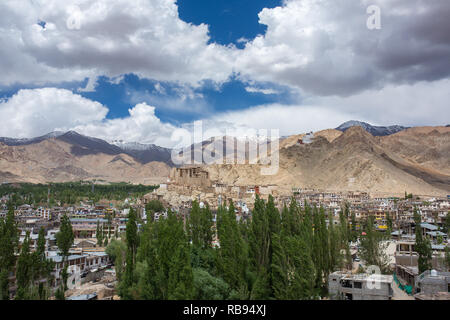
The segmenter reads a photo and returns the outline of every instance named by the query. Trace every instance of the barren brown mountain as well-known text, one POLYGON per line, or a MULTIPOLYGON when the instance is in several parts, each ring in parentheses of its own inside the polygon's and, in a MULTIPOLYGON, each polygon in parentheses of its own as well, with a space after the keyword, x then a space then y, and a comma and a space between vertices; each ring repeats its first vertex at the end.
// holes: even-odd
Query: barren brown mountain
MULTIPOLYGON (((280 167, 277 174, 270 176, 261 175, 261 165, 209 165, 204 167, 209 171, 212 180, 232 185, 277 185, 280 191, 290 192, 293 187, 310 188, 333 191, 369 191, 374 194, 387 195, 403 195, 405 191, 418 195, 437 195, 444 196, 450 193, 450 127, 421 127, 411 128, 391 135, 375 137, 358 125, 343 132, 332 129, 316 132, 311 143, 298 143, 306 134, 290 136, 280 141, 280 167)), ((112 182, 126 182, 150 184, 166 182, 170 167, 163 162, 152 162, 145 164, 128 154, 118 152, 109 145, 103 145, 99 139, 95 148, 91 148, 89 143, 70 143, 70 139, 49 138, 37 143, 15 146, 9 146, 0 143, 0 182, 13 182, 22 181, 39 183, 97 179, 112 182)), ((204 143, 204 150, 209 143, 204 143)))
POLYGON ((212 179, 234 184, 245 185, 254 184, 277 185, 287 191, 293 187, 303 187, 334 191, 369 191, 375 194, 390 194, 403 195, 405 191, 420 195, 446 195, 450 193, 450 175, 449 171, 450 147, 450 128, 441 127, 425 128, 412 128, 390 136, 380 137, 374 137, 360 127, 352 127, 342 134, 334 130, 326 130, 315 134, 315 138, 311 144, 302 144, 296 143, 305 135, 300 135, 289 137, 280 144, 280 170, 275 176, 261 176, 260 171, 260 166, 254 165, 216 165, 207 167, 212 179))
POLYGON ((78 151, 74 153, 74 146, 69 143, 57 139, 51 138, 38 143, 20 146, 8 146, 0 143, 0 178, 2 182, 30 182, 35 183, 58 182, 85 180, 104 180, 110 182, 126 182, 148 184, 160 183, 166 181, 169 171, 169 166, 161 162, 153 162, 142 164, 129 155, 123 154, 113 155, 99 152, 95 153, 86 152, 86 155, 80 155, 78 151))

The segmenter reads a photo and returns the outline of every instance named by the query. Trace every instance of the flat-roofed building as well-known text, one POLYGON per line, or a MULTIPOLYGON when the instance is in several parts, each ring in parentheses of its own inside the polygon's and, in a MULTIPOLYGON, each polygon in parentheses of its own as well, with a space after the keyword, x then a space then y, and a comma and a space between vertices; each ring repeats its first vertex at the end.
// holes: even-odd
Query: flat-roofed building
POLYGON ((342 272, 335 272, 329 275, 329 292, 331 299, 338 300, 390 300, 393 296, 393 291, 392 287, 393 283, 393 276, 389 275, 371 274, 354 274, 342 272))

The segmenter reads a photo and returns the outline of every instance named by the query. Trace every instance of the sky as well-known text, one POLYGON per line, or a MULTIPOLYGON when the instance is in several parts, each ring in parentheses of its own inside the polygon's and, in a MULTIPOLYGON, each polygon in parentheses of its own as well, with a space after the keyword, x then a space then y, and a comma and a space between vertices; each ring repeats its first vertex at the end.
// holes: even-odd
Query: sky
POLYGON ((449 124, 450 76, 450 2, 446 0, 257 0, 66 0, 2 0, 0 7, 0 137, 29 138, 55 131, 71 130, 110 141, 118 140, 155 144, 171 148, 177 143, 171 136, 179 130, 192 128, 195 121, 202 121, 205 133, 240 135, 248 129, 279 129, 282 136, 336 127, 347 120, 360 120, 376 125, 398 125, 411 126, 449 124), (372 21, 379 17, 379 28, 368 28, 368 21, 372 21), (379 8, 379 16, 368 10, 371 5, 379 8))

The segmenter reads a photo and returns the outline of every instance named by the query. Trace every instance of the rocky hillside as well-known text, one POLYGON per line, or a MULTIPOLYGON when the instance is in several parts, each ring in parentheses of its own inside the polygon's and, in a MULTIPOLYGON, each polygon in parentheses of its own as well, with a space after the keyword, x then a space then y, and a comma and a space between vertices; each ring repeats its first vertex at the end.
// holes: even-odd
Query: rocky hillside
POLYGON ((107 141, 82 135, 74 131, 70 131, 68 132, 53 132, 43 136, 27 139, 0 138, 0 143, 3 143, 9 146, 28 146, 52 139, 70 144, 71 146, 71 153, 76 156, 81 156, 93 154, 103 154, 114 155, 127 154, 135 159, 142 164, 146 164, 152 162, 164 162, 170 166, 173 165, 171 161, 171 150, 150 144, 129 143, 117 142, 108 143, 107 141))
POLYGON ((216 165, 207 167, 211 174, 212 178, 226 182, 242 185, 254 184, 277 185, 286 189, 294 187, 306 187, 318 189, 335 191, 344 190, 364 190, 382 194, 395 194, 402 195, 405 191, 423 195, 445 195, 450 194, 450 129, 445 127, 413 128, 389 136, 375 137, 359 126, 353 126, 341 134, 327 130, 325 134, 317 132, 311 144, 302 144, 296 143, 302 135, 290 137, 284 140, 280 149, 280 168, 277 174, 273 176, 261 176, 260 171, 260 166, 241 165, 237 166, 227 165, 216 165))
POLYGON ((104 180, 110 182, 125 182, 151 184, 166 181, 169 171, 169 166, 162 162, 151 162, 143 164, 127 154, 115 152, 110 149, 103 150, 99 146, 99 141, 93 141, 91 146, 87 146, 82 139, 77 143, 68 141, 67 135, 64 139, 52 138, 46 139, 37 143, 15 146, 10 146, 0 143, 0 182, 29 182, 38 183, 86 180, 104 180))
MULTIPOLYGON (((222 165, 218 164, 205 166, 213 180, 234 185, 277 185, 288 193, 292 187, 305 187, 323 190, 338 191, 369 191, 373 193, 403 195, 405 191, 420 195, 450 195, 450 127, 417 127, 402 130, 393 134, 373 136, 364 126, 355 125, 343 130, 330 129, 316 132, 312 135, 299 134, 284 138, 280 142, 279 156, 280 162, 279 170, 275 175, 267 176, 261 175, 261 166, 246 164, 222 165)), ((98 139, 82 136, 75 132, 55 133, 33 139, 0 139, 0 182, 28 181, 39 183, 97 179, 113 182, 119 181, 148 184, 165 182, 169 174, 170 166, 170 150, 149 145, 116 143, 111 143, 98 139)), ((199 150, 209 150, 212 145, 209 140, 199 145, 199 150)), ((248 156, 248 149, 243 153, 248 156)))

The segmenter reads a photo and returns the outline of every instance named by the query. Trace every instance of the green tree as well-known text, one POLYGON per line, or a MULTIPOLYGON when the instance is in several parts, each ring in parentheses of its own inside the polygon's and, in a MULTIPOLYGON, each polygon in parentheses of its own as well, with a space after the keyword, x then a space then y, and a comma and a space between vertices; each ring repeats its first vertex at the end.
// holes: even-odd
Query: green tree
POLYGON ((356 219, 355 212, 352 212, 351 215, 351 240, 352 242, 356 242, 358 234, 357 235, 356 224, 356 219))
POLYGON ((168 284, 168 300, 188 300, 193 299, 194 294, 193 277, 193 273, 190 260, 190 256, 188 247, 187 242, 183 241, 177 248, 172 260, 169 273, 168 284))
POLYGON ((131 299, 132 297, 131 290, 133 286, 134 280, 134 272, 136 264, 136 255, 139 243, 138 231, 137 220, 137 216, 136 212, 133 207, 129 210, 128 219, 126 227, 126 242, 127 246, 126 257, 126 264, 124 277, 121 288, 120 293, 123 299, 131 299))
POLYGON ((450 237, 450 216, 449 211, 446 215, 444 222, 443 228, 444 226, 444 232, 446 232, 450 237))
POLYGON ((339 213, 339 220, 340 224, 339 226, 340 232, 339 232, 341 247, 345 252, 345 263, 347 268, 350 269, 352 268, 352 260, 350 251, 349 242, 351 241, 350 230, 348 222, 349 214, 350 214, 348 202, 347 204, 346 202, 344 206, 339 213))
POLYGON ((19 238, 19 234, 15 220, 14 215, 14 208, 11 202, 10 204, 9 202, 7 215, 4 219, 0 219, 0 299, 5 300, 9 300, 9 275, 13 270, 16 263, 16 258, 15 254, 17 250, 19 238))
POLYGON ((96 235, 97 241, 97 245, 101 247, 103 244, 103 231, 100 226, 99 220, 97 220, 96 235))
POLYGON ((230 290, 228 285, 222 278, 215 277, 205 270, 200 268, 194 268, 193 271, 194 298, 196 300, 226 300, 229 296, 230 290))
POLYGON ((118 280, 120 281, 121 279, 122 272, 124 271, 126 252, 127 248, 125 242, 119 239, 114 239, 113 238, 106 248, 106 252, 115 266, 116 274, 118 280))
POLYGON ((387 238, 389 239, 391 238, 391 234, 393 229, 393 222, 389 212, 388 211, 386 216, 387 228, 387 238))
POLYGON ((300 236, 287 236, 283 235, 274 235, 274 254, 272 268, 274 298, 281 300, 307 300, 315 298, 315 289, 314 289, 316 277, 314 264, 311 257, 311 249, 300 236))
POLYGON ((56 235, 56 242, 58 247, 60 251, 60 255, 62 256, 63 269, 62 270, 62 287, 61 289, 64 293, 67 289, 67 285, 68 273, 67 274, 68 266, 67 259, 69 255, 69 251, 73 244, 74 240, 74 236, 72 226, 69 217, 65 214, 61 219, 60 227, 60 231, 56 235))
MULTIPOLYGON (((192 299, 194 294, 192 269, 191 265, 190 256, 189 245, 182 221, 169 209, 167 219, 162 219, 156 222, 148 222, 141 233, 136 256, 136 266, 129 277, 126 271, 119 284, 119 291, 122 298, 127 299, 148 299, 155 300, 178 299, 192 299)), ((129 252, 132 251, 127 247, 127 269, 131 260, 129 252)))
POLYGON ((220 244, 220 247, 217 252, 217 260, 216 264, 219 275, 225 280, 232 290, 239 292, 239 296, 244 299, 248 299, 248 287, 246 284, 246 278, 248 263, 248 257, 247 248, 236 220, 235 211, 232 201, 230 202, 228 211, 223 207, 219 208, 217 222, 218 236, 220 244))
POLYGON ((255 208, 249 228, 249 245, 251 256, 251 261, 252 267, 256 274, 256 280, 251 295, 251 299, 267 299, 273 295, 272 290, 272 280, 271 271, 273 248, 273 236, 281 231, 281 219, 279 211, 275 206, 273 197, 270 195, 267 205, 257 196, 255 203, 255 208))
POLYGON ((389 272, 389 258, 386 253, 387 244, 383 242, 383 235, 375 230, 374 221, 374 217, 370 216, 366 222, 365 229, 366 235, 361 237, 360 252, 361 258, 365 261, 367 265, 373 265, 378 266, 383 273, 389 272))
POLYGON ((329 250, 330 262, 330 266, 329 270, 332 272, 339 270, 342 266, 342 258, 340 242, 339 237, 339 231, 334 224, 333 213, 330 211, 328 215, 329 219, 329 250))
POLYGON ((431 243, 428 239, 423 237, 421 223, 422 223, 421 216, 417 211, 417 208, 414 208, 415 235, 416 239, 415 240, 415 250, 418 254, 418 264, 419 274, 423 273, 424 271, 432 269, 432 250, 431 243))
POLYGON ((32 266, 33 270, 32 274, 33 284, 37 281, 39 281, 38 288, 38 294, 36 298, 42 300, 46 300, 48 297, 50 281, 51 273, 54 269, 54 265, 53 261, 47 259, 45 253, 46 242, 45 237, 45 230, 41 226, 38 236, 36 251, 32 255, 32 266), (42 278, 46 279, 48 283, 44 284, 41 280, 42 278))
POLYGON ((16 300, 25 300, 30 299, 30 289, 32 278, 32 256, 30 250, 30 232, 27 232, 22 244, 21 251, 17 262, 16 273, 17 289, 16 300))
POLYGON ((445 268, 446 268, 447 271, 450 271, 450 249, 447 245, 445 248, 444 257, 444 263, 443 263, 445 268))
POLYGON ((326 223, 324 210, 321 206, 320 210, 314 207, 314 219, 313 217, 314 225, 314 250, 312 255, 315 268, 316 268, 316 288, 325 290, 324 285, 326 284, 327 280, 330 270, 330 259, 329 238, 328 229, 326 223))

